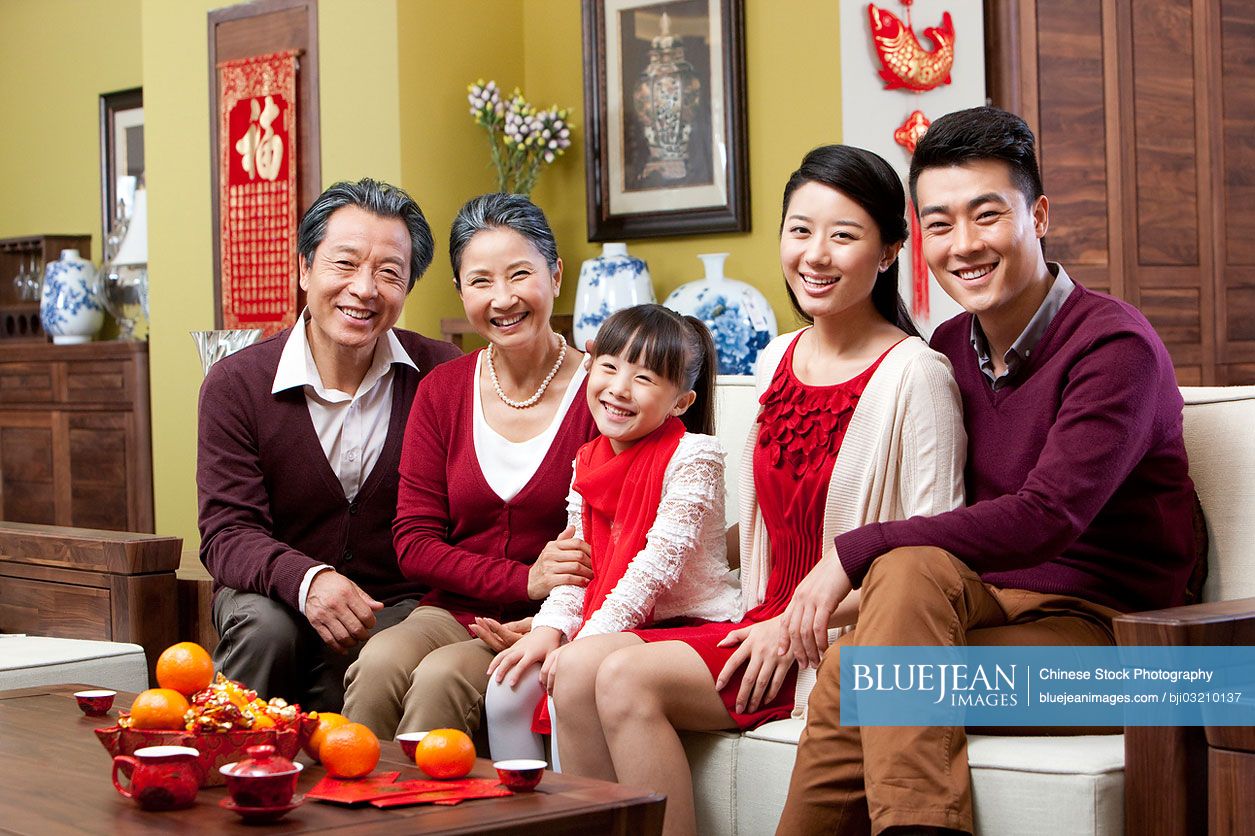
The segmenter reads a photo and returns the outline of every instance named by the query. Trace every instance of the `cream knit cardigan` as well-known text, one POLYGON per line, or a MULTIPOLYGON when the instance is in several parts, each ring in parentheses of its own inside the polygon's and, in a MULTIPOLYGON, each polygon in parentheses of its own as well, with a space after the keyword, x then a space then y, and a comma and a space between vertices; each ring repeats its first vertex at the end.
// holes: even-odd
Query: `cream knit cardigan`
MULTIPOLYGON (((827 497, 822 536, 826 555, 835 549, 835 536, 868 523, 939 514, 963 505, 966 442, 960 398, 949 361, 917 337, 906 338, 890 351, 873 374, 857 404, 834 464, 827 497)), ((753 458, 759 426, 756 420, 744 448, 739 469, 741 582, 743 606, 747 612, 764 600, 771 564, 771 551, 754 489, 753 458)), ((777 337, 764 349, 757 362, 756 389, 759 397, 766 391, 788 347, 799 331, 777 337)), ((815 680, 814 668, 799 671, 793 717, 804 716, 806 702, 815 680)), ((830 643, 840 632, 835 629, 829 632, 830 643)))

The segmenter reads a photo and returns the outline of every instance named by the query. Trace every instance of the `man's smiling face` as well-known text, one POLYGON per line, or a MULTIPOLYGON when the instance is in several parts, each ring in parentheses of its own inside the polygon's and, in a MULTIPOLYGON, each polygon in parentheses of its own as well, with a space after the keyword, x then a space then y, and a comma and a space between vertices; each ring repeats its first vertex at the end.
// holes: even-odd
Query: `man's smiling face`
POLYGON ((999 160, 976 160, 958 165, 923 169, 916 182, 916 196, 920 214, 923 254, 932 272, 947 293, 966 310, 976 315, 985 329, 1022 320, 1025 325, 1041 300, 1026 290, 1047 275, 1040 242, 1048 227, 1048 200, 1042 195, 1030 203, 1012 179, 1010 165, 999 160))

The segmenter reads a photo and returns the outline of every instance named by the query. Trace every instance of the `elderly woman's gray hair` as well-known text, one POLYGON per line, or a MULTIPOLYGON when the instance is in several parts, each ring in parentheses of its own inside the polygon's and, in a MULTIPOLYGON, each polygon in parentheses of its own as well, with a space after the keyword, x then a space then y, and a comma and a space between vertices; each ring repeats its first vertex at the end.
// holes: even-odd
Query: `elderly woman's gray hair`
POLYGON ((357 206, 381 218, 395 218, 401 220, 407 228, 411 243, 410 270, 407 293, 430 265, 434 255, 434 239, 429 225, 419 206, 403 189, 367 177, 356 182, 340 181, 327 188, 306 211, 298 225, 297 240, 298 253, 307 265, 312 262, 315 251, 325 238, 328 221, 333 213, 344 206, 357 206))
POLYGON ((508 228, 531 242, 544 259, 551 272, 558 269, 558 253, 556 240, 543 211, 521 194, 491 193, 472 198, 460 209, 451 226, 449 242, 449 252, 455 283, 460 288, 460 274, 462 254, 472 238, 479 232, 491 229, 508 228))

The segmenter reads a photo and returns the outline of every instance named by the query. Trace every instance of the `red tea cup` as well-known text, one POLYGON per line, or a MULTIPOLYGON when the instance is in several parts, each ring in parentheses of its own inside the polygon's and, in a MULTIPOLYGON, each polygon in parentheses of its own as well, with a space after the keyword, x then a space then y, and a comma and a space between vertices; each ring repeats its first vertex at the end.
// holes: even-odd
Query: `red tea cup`
POLYGON ((400 744, 405 757, 412 762, 415 760, 415 755, 418 744, 429 733, 425 731, 411 732, 397 734, 396 739, 400 744))
POLYGON ((249 757, 244 760, 224 765, 218 771, 226 778, 227 791, 237 808, 264 808, 271 809, 283 807, 291 803, 303 764, 297 763, 275 753, 275 747, 271 745, 248 746, 247 753, 249 757))
POLYGON ((542 779, 547 762, 542 760, 526 759, 514 759, 494 762, 494 766, 502 784, 513 792, 530 792, 537 786, 542 779))
POLYGON ((98 717, 105 716, 112 706, 117 692, 112 690, 102 689, 75 692, 74 696, 80 709, 89 717, 98 717))
POLYGON ((202 777, 198 761, 199 753, 195 748, 180 746, 156 746, 137 749, 133 756, 120 755, 113 758, 112 780, 117 791, 125 797, 133 800, 143 809, 156 811, 177 809, 190 806, 195 800, 202 777), (123 786, 119 781, 119 771, 129 778, 129 788, 123 786))

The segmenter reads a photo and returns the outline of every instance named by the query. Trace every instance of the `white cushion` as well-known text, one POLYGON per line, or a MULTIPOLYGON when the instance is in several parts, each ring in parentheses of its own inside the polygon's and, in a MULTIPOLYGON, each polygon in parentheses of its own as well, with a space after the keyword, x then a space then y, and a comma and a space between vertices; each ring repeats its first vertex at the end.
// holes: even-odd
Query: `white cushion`
POLYGON ((1186 403, 1184 410, 1184 433, 1190 472, 1207 519, 1210 544, 1204 599, 1208 601, 1230 600, 1255 596, 1255 493, 1255 444, 1251 444, 1251 427, 1255 425, 1255 386, 1229 387, 1182 387, 1181 391, 1186 403))
POLYGON ((0 634, 0 689, 8 689, 70 683, 80 683, 118 690, 141 691, 148 687, 147 663, 143 648, 138 645, 126 643, 0 634))
POLYGON ((727 732, 685 732, 681 737, 691 769, 698 834, 714 836, 734 836, 738 832, 736 820, 736 796, 739 788, 736 770, 741 742, 741 735, 727 732))

